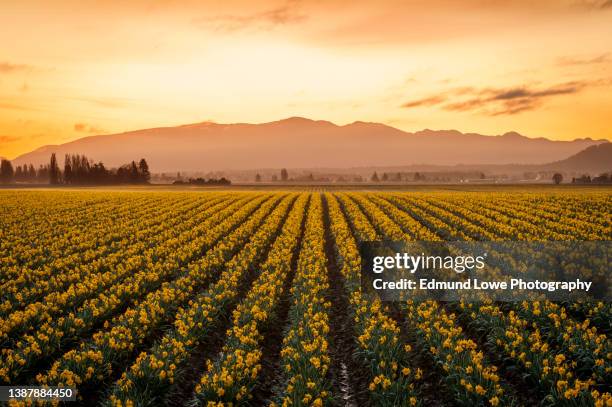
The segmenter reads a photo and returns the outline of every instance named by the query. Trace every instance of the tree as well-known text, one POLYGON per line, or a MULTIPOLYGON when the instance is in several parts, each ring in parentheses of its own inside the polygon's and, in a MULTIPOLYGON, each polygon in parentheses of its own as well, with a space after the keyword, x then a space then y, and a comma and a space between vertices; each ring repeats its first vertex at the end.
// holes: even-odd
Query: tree
POLYGON ((589 184, 593 181, 592 180, 590 176, 585 174, 580 177, 576 178, 574 178, 572 182, 574 183, 583 184, 589 184))
POLYGON ((151 177, 148 164, 144 158, 142 158, 139 163, 139 167, 140 177, 143 183, 147 183, 149 182, 151 177))
POLYGON ((281 171, 280 175, 281 177, 281 181, 287 181, 288 179, 288 172, 284 167, 281 171))
POLYGON ((29 182, 35 182, 36 180, 37 173, 35 168, 33 164, 30 164, 29 167, 28 171, 28 175, 27 177, 29 182))
POLYGON ((70 155, 66 153, 65 157, 64 166, 64 181, 67 185, 68 184, 72 183, 73 179, 72 169, 70 159, 70 155))
POLYGON ((37 181, 40 183, 44 183, 48 182, 49 178, 49 170, 48 165, 40 165, 38 170, 37 173, 37 181))
POLYGON ((15 170, 14 178, 16 182, 20 182, 24 180, 24 173, 21 166, 17 166, 15 170))
POLYGON ((129 168, 129 179, 131 183, 138 183, 139 181, 139 171, 135 161, 132 161, 129 168))
POLYGON ((272 180, 273 182, 277 182, 278 181, 278 177, 275 173, 273 176, 272 174, 272 180))
POLYGON ((0 163, 0 182, 3 183, 12 183, 14 180, 14 171, 11 162, 5 159, 2 159, 0 163))
POLYGON ((419 172, 415 172, 414 177, 414 181, 420 181, 421 179, 421 174, 419 172))
POLYGON ((110 182, 110 174, 108 170, 107 170, 102 162, 92 165, 89 172, 87 182, 95 184, 104 184, 110 182))
POLYGON ((51 155, 49 167, 49 183, 53 185, 55 185, 59 184, 60 178, 60 171, 59 167, 57 163, 56 155, 57 154, 53 153, 51 155))
POLYGON ((255 177, 255 182, 261 182, 262 180, 262 178, 260 174, 258 172, 255 177))
POLYGON ((389 179, 389 177, 387 173, 385 173, 387 172, 383 173, 382 177, 382 181, 387 182, 389 179))
POLYGON ((563 181, 563 177, 562 174, 558 173, 555 173, 552 178, 553 182, 557 185, 558 185, 563 181))
POLYGON ((604 173, 592 178, 592 182, 594 183, 607 184, 612 182, 612 177, 611 177, 606 173, 604 173))
POLYGON ((379 182, 379 178, 377 172, 374 172, 371 178, 371 181, 374 182, 379 182))

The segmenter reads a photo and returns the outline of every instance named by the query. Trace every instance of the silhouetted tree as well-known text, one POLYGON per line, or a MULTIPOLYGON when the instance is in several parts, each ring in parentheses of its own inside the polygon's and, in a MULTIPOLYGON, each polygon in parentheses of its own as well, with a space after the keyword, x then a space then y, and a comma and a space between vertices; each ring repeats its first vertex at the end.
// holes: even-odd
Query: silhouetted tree
POLYGON ((371 178, 371 181, 374 182, 379 182, 379 178, 377 172, 374 172, 371 178))
POLYGON ((414 181, 418 182, 419 181, 421 180, 421 174, 419 172, 415 172, 414 177, 414 181))
POLYGON ((44 183, 48 182, 49 178, 49 170, 48 165, 40 165, 38 170, 37 173, 37 181, 40 183, 44 183))
POLYGON ((276 174, 272 175, 272 180, 273 182, 277 182, 278 180, 278 178, 276 174))
POLYGON ((37 173, 35 168, 33 164, 30 164, 29 166, 28 173, 28 177, 27 177, 29 182, 35 182, 36 180, 37 173))
POLYGON ((382 181, 386 182, 387 181, 389 180, 388 174, 386 173, 387 172, 383 173, 382 177, 382 181))
POLYGON ((151 175, 149 169, 149 167, 147 161, 143 158, 142 158, 139 163, 138 168, 139 169, 140 177, 141 182, 146 183, 150 182, 151 175))
POLYGON ((281 181, 287 181, 288 179, 288 172, 284 167, 281 171, 280 175, 281 177, 281 181))
POLYGON ((102 162, 91 165, 89 174, 88 175, 88 179, 89 183, 98 184, 103 184, 112 183, 111 176, 110 172, 107 170, 102 162))
POLYGON ((70 157, 69 153, 65 155, 64 166, 64 173, 63 175, 64 181, 67 185, 68 184, 72 183, 72 170, 70 157))
POLYGON ((571 181, 574 183, 584 184, 588 184, 592 182, 592 180, 590 176, 585 174, 580 177, 576 178, 575 178, 571 181))
POLYGON ((563 178, 562 174, 558 173, 555 173, 552 178, 553 182, 558 185, 559 184, 562 182, 563 178))
POLYGON ((12 164, 9 160, 3 159, 2 159, 0 163, 0 182, 5 184, 12 183, 14 180, 14 170, 12 164))
POLYGON ((258 172, 255 177, 255 182, 261 182, 262 180, 262 178, 260 174, 258 172))
POLYGON ((53 185, 55 185, 59 184, 60 180, 60 175, 61 175, 59 167, 57 163, 56 154, 52 152, 49 165, 49 183, 53 185))
POLYGON ((14 179, 16 182, 20 182, 24 181, 24 174, 21 165, 20 165, 15 168, 14 179))
POLYGON ((223 177, 218 179, 214 178, 205 179, 200 177, 195 179, 191 178, 187 181, 177 180, 173 182, 173 185, 186 185, 184 184, 195 185, 207 186, 214 185, 212 186, 225 185, 231 185, 231 181, 223 177))
POLYGON ((97 184, 148 183, 151 177, 148 164, 143 157, 137 164, 135 160, 128 164, 123 165, 115 170, 110 170, 106 168, 102 162, 95 163, 84 155, 72 154, 74 155, 66 154, 65 159, 63 177, 59 176, 61 181, 62 177, 66 184, 97 184))
POLYGON ((607 184, 612 183, 612 174, 603 173, 598 176, 592 178, 592 183, 607 184))
POLYGON ((138 183, 139 181, 139 173, 138 168, 135 161, 132 161, 129 168, 129 179, 130 183, 138 183))

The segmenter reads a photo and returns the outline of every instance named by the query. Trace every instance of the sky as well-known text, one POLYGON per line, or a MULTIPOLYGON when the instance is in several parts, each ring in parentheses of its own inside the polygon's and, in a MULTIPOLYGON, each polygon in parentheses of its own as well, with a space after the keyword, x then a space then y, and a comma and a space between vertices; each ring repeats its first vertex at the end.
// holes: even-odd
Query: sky
POLYGON ((86 136, 207 121, 262 123, 297 116, 343 124, 359 121, 381 122, 404 130, 449 129, 495 135, 514 130, 526 136, 565 140, 587 137, 612 139, 612 0, 466 0, 462 1, 360 0, 265 1, 73 0, 16 1, 2 0, 0 21, 0 155, 10 159, 46 144, 60 144, 86 136))

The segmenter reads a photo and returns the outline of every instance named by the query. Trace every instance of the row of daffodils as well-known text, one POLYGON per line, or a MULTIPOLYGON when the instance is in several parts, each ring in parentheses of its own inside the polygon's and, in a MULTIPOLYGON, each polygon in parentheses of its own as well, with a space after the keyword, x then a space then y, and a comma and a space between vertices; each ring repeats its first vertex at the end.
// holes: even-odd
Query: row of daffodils
MULTIPOLYGON (((308 192, 178 192, 0 191, 0 383, 77 387, 81 403, 118 407, 177 405, 235 406, 240 405, 302 406, 342 405, 347 394, 358 404, 388 406, 426 405, 439 397, 441 404, 495 406, 530 404, 576 406, 611 406, 612 350, 609 328, 612 307, 606 302, 567 303, 546 301, 492 302, 383 301, 361 291, 359 244, 379 240, 414 241, 603 241, 612 239, 611 196, 605 192, 308 192), (344 298, 332 306, 340 288, 344 298)), ((501 263, 519 269, 541 257, 538 251, 498 253, 494 245, 488 247, 501 263)))

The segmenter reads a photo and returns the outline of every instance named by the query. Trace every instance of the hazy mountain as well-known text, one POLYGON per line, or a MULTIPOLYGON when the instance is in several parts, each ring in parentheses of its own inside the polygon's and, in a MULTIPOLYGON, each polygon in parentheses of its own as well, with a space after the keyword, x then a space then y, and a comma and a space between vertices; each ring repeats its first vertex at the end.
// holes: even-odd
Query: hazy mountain
MULTIPOLYGON (((485 172, 489 174, 523 174, 529 172, 560 172, 580 175, 585 174, 596 175, 612 172, 612 143, 604 143, 591 146, 563 160, 542 164, 468 164, 446 165, 432 165, 384 166, 356 168, 344 170, 355 172, 361 175, 370 175, 373 171, 390 173, 399 172, 422 172, 437 173, 448 172, 485 172)), ((334 169, 326 169, 331 172, 334 169)))
POLYGON ((590 146, 605 142, 605 140, 580 139, 572 141, 553 141, 542 138, 532 139, 513 132, 494 137, 470 133, 465 134, 455 130, 427 130, 411 133, 381 124, 360 122, 339 126, 327 121, 316 121, 295 117, 279 121, 260 124, 220 124, 208 122, 181 126, 149 129, 115 134, 86 137, 65 144, 45 146, 16 158, 14 164, 32 163, 36 165, 47 162, 51 153, 56 152, 61 165, 65 153, 82 153, 111 167, 143 157, 148 160, 153 171, 208 170, 267 168, 310 168, 323 167, 336 168, 382 166, 398 166, 418 164, 446 165, 463 164, 540 164, 564 159, 590 146))
POLYGON ((555 170, 573 172, 579 172, 581 171, 595 174, 612 171, 612 142, 603 144, 591 146, 564 160, 554 162, 543 166, 548 169, 555 170))

